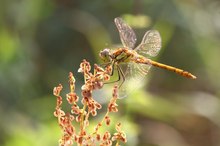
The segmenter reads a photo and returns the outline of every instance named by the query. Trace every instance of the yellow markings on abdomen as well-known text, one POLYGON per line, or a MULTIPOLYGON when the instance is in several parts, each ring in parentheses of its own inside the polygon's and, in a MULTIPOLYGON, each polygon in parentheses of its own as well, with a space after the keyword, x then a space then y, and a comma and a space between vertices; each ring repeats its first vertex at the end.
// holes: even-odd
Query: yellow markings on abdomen
POLYGON ((153 65, 154 66, 162 68, 168 70, 172 71, 185 77, 193 79, 196 79, 197 77, 187 71, 185 71, 181 69, 167 65, 160 63, 155 61, 149 60, 149 63, 153 65))

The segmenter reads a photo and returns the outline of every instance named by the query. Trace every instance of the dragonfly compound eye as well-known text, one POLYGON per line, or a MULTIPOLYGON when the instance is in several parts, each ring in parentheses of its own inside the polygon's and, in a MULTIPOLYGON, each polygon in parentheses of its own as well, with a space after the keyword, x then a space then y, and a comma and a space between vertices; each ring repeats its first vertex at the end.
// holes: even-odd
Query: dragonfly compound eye
POLYGON ((110 49, 106 48, 107 49, 102 50, 99 55, 104 61, 110 61, 111 60, 110 53, 110 49))

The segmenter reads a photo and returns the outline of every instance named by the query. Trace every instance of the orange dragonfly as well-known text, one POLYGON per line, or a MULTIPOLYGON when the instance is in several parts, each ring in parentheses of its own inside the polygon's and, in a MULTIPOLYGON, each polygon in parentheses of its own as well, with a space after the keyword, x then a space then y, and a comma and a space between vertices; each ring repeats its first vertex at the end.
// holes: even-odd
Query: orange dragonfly
MULTIPOLYGON (((137 39, 135 34, 132 28, 126 23, 122 20, 123 19, 118 17, 114 19, 114 20, 118 30, 123 47, 115 49, 107 49, 107 48, 101 51, 99 55, 102 60, 108 65, 112 65, 113 71, 115 66, 117 70, 119 75, 119 81, 121 75, 123 80, 120 86, 122 85, 124 81, 128 78, 141 79, 147 74, 149 70, 152 65, 161 68, 171 71, 188 78, 195 79, 196 79, 196 76, 187 71, 174 67, 157 62, 150 59, 149 58, 149 57, 153 57, 157 55, 161 48, 161 37, 158 31, 156 30, 150 30, 146 32, 140 44, 136 47, 135 46, 136 41, 137 39), (127 69, 123 70, 123 69, 123 65, 125 65, 127 69)), ((114 70, 112 73, 113 74, 114 70)))

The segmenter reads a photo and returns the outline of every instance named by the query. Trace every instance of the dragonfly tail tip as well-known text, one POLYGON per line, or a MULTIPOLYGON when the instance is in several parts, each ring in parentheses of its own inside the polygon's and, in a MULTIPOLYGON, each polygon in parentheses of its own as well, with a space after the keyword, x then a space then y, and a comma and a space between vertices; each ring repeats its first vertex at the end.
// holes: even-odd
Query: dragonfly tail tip
POLYGON ((192 80, 193 79, 196 79, 197 77, 193 75, 191 75, 192 80))

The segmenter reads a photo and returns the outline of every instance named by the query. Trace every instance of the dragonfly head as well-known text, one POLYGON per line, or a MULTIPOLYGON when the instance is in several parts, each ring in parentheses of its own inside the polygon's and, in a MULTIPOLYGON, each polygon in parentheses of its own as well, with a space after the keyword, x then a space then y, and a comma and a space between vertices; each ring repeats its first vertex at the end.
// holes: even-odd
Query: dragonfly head
POLYGON ((101 59, 105 62, 111 62, 112 60, 111 54, 110 53, 110 49, 106 48, 104 50, 100 51, 99 55, 101 59))

